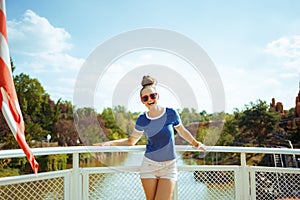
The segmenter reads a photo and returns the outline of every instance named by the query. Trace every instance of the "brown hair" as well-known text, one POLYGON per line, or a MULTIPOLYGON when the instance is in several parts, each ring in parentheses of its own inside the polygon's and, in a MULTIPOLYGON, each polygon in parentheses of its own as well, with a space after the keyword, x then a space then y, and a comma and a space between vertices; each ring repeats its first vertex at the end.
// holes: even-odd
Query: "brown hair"
POLYGON ((143 76, 142 83, 141 81, 142 89, 140 91, 140 96, 142 92, 145 88, 154 88, 156 90, 155 84, 156 86, 157 82, 153 77, 152 77, 148 75, 147 76, 143 76))

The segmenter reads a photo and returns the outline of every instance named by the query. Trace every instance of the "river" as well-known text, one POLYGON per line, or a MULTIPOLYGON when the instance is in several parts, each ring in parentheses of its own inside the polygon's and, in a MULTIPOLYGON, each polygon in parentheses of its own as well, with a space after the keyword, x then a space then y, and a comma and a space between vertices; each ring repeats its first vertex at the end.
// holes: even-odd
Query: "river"
MULTIPOLYGON (((93 187, 93 192, 90 192, 89 199, 122 200, 141 200, 145 199, 138 173, 133 173, 128 175, 128 173, 124 173, 121 171, 117 171, 116 173, 106 174, 100 184, 95 184, 93 187), (132 189, 133 187, 139 189, 132 189)), ((218 199, 227 200, 234 200, 234 189, 232 184, 228 184, 228 186, 225 184, 221 185, 217 184, 212 185, 212 184, 207 185, 207 184, 194 180, 194 171, 179 171, 178 190, 178 199, 183 200, 214 200, 218 199), (194 196, 190 197, 192 193, 194 196)), ((143 154, 142 152, 133 152, 129 153, 125 153, 117 154, 108 156, 102 157, 102 162, 108 166, 114 167, 119 165, 126 166, 139 166, 142 160, 143 154)), ((182 165, 186 165, 186 161, 180 156, 178 158, 178 166, 182 165)))

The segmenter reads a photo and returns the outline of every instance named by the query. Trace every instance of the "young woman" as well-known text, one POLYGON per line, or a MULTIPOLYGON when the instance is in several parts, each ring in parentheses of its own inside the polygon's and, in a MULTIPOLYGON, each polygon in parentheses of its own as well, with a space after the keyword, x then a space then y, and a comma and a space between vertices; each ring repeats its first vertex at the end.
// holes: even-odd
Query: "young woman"
POLYGON ((174 109, 160 106, 158 103, 159 95, 155 87, 156 83, 155 79, 149 76, 144 76, 142 82, 142 88, 140 91, 141 102, 148 108, 148 111, 140 115, 138 118, 133 132, 129 138, 102 143, 102 145, 122 146, 123 145, 135 145, 144 133, 149 141, 146 146, 146 150, 140 171, 140 176, 145 194, 147 200, 168 200, 172 198, 173 192, 177 179, 177 170, 175 150, 174 133, 174 127, 178 134, 196 148, 205 151, 205 147, 202 143, 197 141, 186 128, 182 125, 181 120, 178 114, 174 109))

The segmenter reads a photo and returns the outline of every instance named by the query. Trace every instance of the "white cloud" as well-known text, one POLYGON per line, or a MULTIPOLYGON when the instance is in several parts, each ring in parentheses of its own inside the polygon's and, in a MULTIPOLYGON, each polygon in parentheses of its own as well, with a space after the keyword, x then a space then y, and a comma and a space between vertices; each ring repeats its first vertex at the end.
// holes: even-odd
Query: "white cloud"
POLYGON ((276 80, 278 79, 272 78, 266 78, 264 81, 265 84, 271 86, 272 87, 281 85, 280 81, 276 80))
POLYGON ((294 107, 294 99, 298 92, 298 73, 289 73, 290 70, 284 68, 280 68, 272 69, 269 65, 265 67, 249 68, 245 68, 228 66, 224 66, 220 67, 220 74, 223 80, 225 91, 226 97, 228 98, 226 107, 228 112, 232 112, 234 108, 242 109, 245 105, 260 99, 270 104, 272 98, 276 98, 276 101, 281 101, 283 104, 285 109, 289 109, 294 107))
POLYGON ((298 78, 299 76, 299 74, 295 73, 288 73, 284 72, 280 74, 280 77, 283 78, 289 78, 287 79, 292 78, 298 78))
POLYGON ((17 73, 21 72, 30 75, 30 76, 38 79, 46 90, 54 100, 61 98, 65 100, 72 100, 72 93, 77 73, 84 60, 85 59, 74 57, 67 52, 72 49, 73 45, 70 41, 71 39, 71 34, 67 32, 64 28, 56 27, 45 18, 40 16, 31 10, 27 10, 21 18, 12 20, 7 22, 8 35, 10 52, 15 65, 17 66, 17 73), (69 80, 66 83, 65 80, 69 80))
POLYGON ((8 21, 8 30, 10 50, 14 55, 20 55, 26 58, 24 62, 20 66, 29 69, 34 73, 56 72, 60 72, 72 70, 78 70, 81 65, 84 61, 83 59, 77 58, 70 55, 66 52, 71 49, 73 45, 68 40, 72 37, 65 29, 55 27, 45 18, 39 16, 31 10, 27 10, 21 19, 19 20, 8 21))
POLYGON ((264 51, 268 54, 272 55, 281 60, 282 64, 285 68, 294 70, 299 73, 300 71, 300 67, 299 69, 300 63, 300 35, 295 35, 291 36, 285 36, 273 41, 268 44, 267 45, 264 51))
POLYGON ((22 19, 18 20, 9 21, 7 22, 9 39, 9 44, 11 47, 11 49, 17 52, 28 53, 58 53, 72 48, 71 44, 66 41, 71 38, 70 34, 62 28, 58 28, 53 26, 46 18, 38 16, 37 14, 30 10, 27 10, 24 14, 22 19))
POLYGON ((65 53, 34 53, 30 55, 32 61, 27 63, 28 66, 34 68, 32 69, 36 69, 35 72, 56 72, 66 72, 69 70, 79 70, 80 67, 84 61, 84 59, 76 58, 65 53))
POLYGON ((73 95, 73 89, 69 87, 62 87, 59 85, 57 86, 45 86, 45 88, 46 92, 51 94, 51 99, 54 99, 52 100, 57 101, 59 99, 66 100, 70 100, 70 99, 73 95))

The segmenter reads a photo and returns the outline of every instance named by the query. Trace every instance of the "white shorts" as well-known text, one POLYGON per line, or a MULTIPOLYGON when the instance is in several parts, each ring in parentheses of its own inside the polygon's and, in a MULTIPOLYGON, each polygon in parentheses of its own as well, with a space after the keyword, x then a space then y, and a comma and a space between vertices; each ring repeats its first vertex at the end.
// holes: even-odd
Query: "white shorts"
POLYGON ((140 177, 141 179, 148 178, 152 178, 156 179, 161 178, 170 179, 174 181, 177 181, 178 172, 177 167, 176 159, 173 160, 160 162, 154 161, 146 157, 144 157, 140 170, 140 177))

